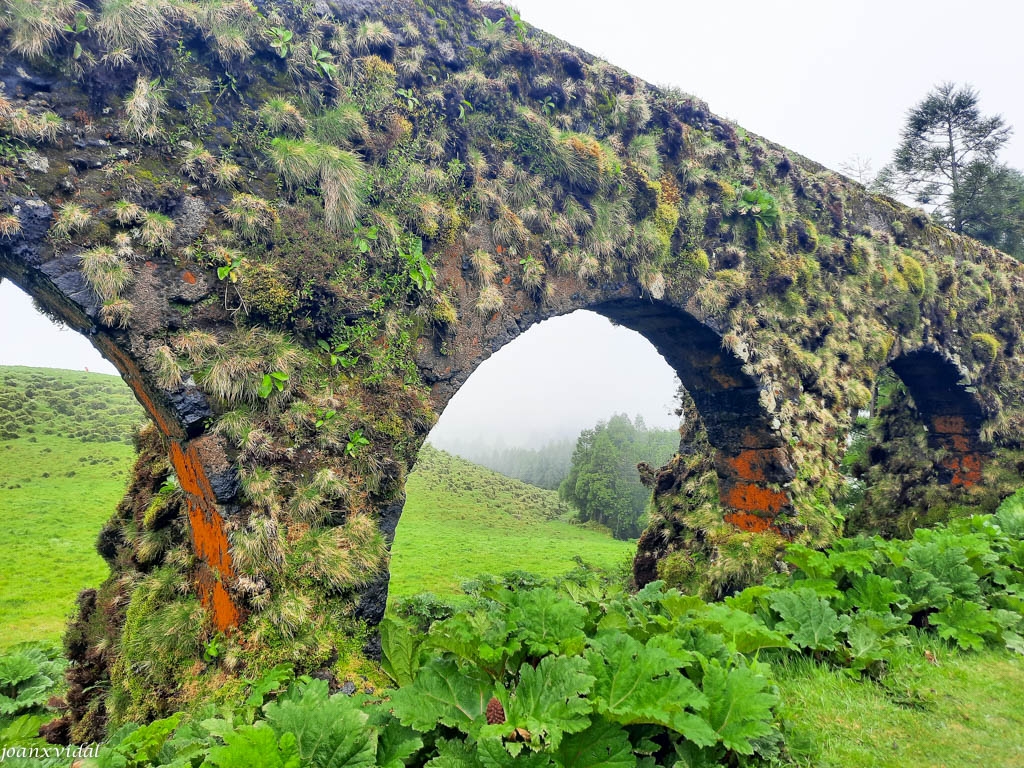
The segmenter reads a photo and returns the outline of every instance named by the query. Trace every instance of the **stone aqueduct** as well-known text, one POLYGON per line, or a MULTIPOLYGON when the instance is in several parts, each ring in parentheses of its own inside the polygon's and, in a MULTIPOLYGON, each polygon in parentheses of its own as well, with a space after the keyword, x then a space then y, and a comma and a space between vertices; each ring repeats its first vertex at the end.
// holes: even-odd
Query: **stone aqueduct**
MULTIPOLYGON (((498 5, 339 1, 306 6, 262 1, 260 18, 235 3, 219 17, 145 17, 154 41, 133 51, 97 22, 77 59, 64 32, 34 50, 10 23, 0 60, 0 132, 10 162, 0 175, 0 273, 34 297, 49 313, 84 334, 121 372, 156 425, 125 500, 100 543, 114 568, 111 582, 83 604, 81 622, 90 638, 140 631, 130 612, 155 571, 177 567, 208 613, 202 632, 254 637, 281 623, 286 605, 307 606, 302 622, 345 636, 381 619, 387 584, 386 548, 401 512, 404 478, 435 417, 481 361, 540 320, 580 309, 591 309, 646 336, 677 372, 703 421, 719 500, 716 520, 687 518, 692 492, 682 461, 663 469, 655 492, 683 530, 694 530, 710 564, 731 540, 828 541, 835 521, 823 513, 843 487, 838 467, 856 411, 869 406, 879 372, 888 367, 902 380, 926 429, 935 484, 962 506, 991 507, 1017 470, 1024 401, 1021 296, 1024 268, 1004 254, 952 234, 908 209, 715 116, 698 99, 658 89, 522 24, 498 5), (163 524, 189 545, 184 557, 147 560, 134 551, 133 534, 171 468, 182 488, 163 524), (356 572, 325 587, 307 585, 326 570, 303 543, 325 531, 356 572), (292 29, 297 41, 286 55, 270 46, 272 26, 292 29), (247 553, 259 531, 264 561, 247 553), (351 446, 356 430, 370 445, 351 446)), ((119 673, 115 652, 80 649, 83 664, 119 673)), ((683 545, 660 533, 658 559, 683 545)), ((330 656, 318 645, 308 656, 314 667, 330 656)))

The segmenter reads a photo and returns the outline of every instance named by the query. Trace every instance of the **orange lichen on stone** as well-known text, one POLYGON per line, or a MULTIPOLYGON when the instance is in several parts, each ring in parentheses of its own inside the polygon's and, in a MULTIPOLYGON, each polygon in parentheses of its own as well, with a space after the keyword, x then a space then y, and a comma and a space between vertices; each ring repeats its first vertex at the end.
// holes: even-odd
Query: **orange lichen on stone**
POLYGON ((241 614, 221 581, 235 578, 229 543, 222 516, 218 510, 214 493, 194 444, 185 448, 177 441, 171 441, 169 453, 171 461, 182 489, 188 494, 186 504, 194 552, 204 562, 207 573, 197 579, 203 604, 212 612, 216 628, 223 631, 238 624, 241 614))
POLYGON ((240 624, 243 617, 242 613, 234 603, 224 585, 218 581, 208 570, 196 580, 201 600, 211 612, 214 625, 218 631, 226 632, 240 624))
POLYGON ((720 499, 723 505, 732 509, 747 512, 761 513, 773 517, 785 509, 791 504, 787 492, 773 490, 755 482, 736 482, 732 483, 720 482, 720 499))
POLYGON ((724 516, 724 520, 728 523, 734 525, 744 531, 762 533, 767 531, 773 528, 770 520, 747 512, 736 511, 729 513, 724 516))
POLYGON ((943 467, 952 470, 951 486, 969 488, 979 485, 982 479, 983 458, 978 454, 968 454, 958 457, 952 457, 943 462, 943 467))
POLYGON ((755 449, 742 450, 738 455, 723 459, 735 476, 747 481, 764 481, 764 475, 763 458, 761 452, 755 449))
POLYGON ((196 497, 206 506, 214 506, 216 502, 215 496, 204 469, 194 447, 190 445, 187 449, 183 449, 180 443, 173 440, 170 445, 170 459, 175 468, 180 483, 183 490, 196 497))
POLYGON ((958 453, 969 453, 971 450, 971 441, 967 436, 960 434, 950 434, 945 437, 945 441, 948 441, 951 445, 954 451, 958 453))
POLYGON ((932 426, 935 432, 941 434, 955 434, 962 435, 970 433, 965 420, 962 416, 936 416, 931 419, 932 426))
POLYGON ((230 578, 234 576, 228 541, 222 518, 216 510, 205 509, 193 499, 188 499, 187 507, 195 554, 223 577, 230 578))

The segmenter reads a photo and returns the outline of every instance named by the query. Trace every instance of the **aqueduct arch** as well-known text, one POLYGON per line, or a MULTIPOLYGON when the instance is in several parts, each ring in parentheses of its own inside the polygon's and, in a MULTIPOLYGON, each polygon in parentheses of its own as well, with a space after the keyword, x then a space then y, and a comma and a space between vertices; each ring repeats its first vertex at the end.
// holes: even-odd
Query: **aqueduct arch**
POLYGON ((946 456, 942 464, 943 477, 954 486, 970 486, 981 482, 984 458, 987 451, 981 438, 981 431, 985 416, 982 406, 963 382, 960 372, 953 363, 933 349, 923 348, 900 356, 893 360, 890 365, 907 387, 928 430, 930 447, 944 451, 946 456))
POLYGON ((236 3, 215 14, 152 11, 138 40, 114 39, 115 11, 90 0, 83 5, 102 22, 81 33, 62 32, 71 4, 40 0, 57 22, 50 29, 11 19, 0 36, 0 137, 14 163, 0 170, 0 271, 93 341, 129 382, 160 430, 146 444, 131 486, 103 541, 115 575, 87 600, 72 632, 80 666, 113 679, 112 712, 80 684, 80 736, 112 716, 151 716, 154 703, 221 684, 228 671, 217 663, 182 668, 216 632, 225 632, 237 668, 284 659, 350 674, 367 627, 383 610, 388 541, 400 512, 404 477, 438 411, 484 357, 540 319, 588 307, 645 334, 680 374, 701 413, 714 457, 680 458, 663 471, 655 496, 665 528, 662 555, 702 547, 697 563, 720 563, 729 547, 769 550, 789 537, 820 544, 836 533, 829 503, 842 483, 838 468, 853 410, 868 404, 877 372, 890 363, 912 391, 947 470, 945 491, 983 509, 1015 483, 1024 415, 1022 268, 1018 263, 714 115, 699 99, 654 87, 513 19, 501 8, 450 1, 327 2, 312 8, 283 0, 261 3, 262 17, 236 3), (184 491, 159 521, 180 540, 154 562, 139 561, 130 535, 173 466, 184 491), (174 649, 163 648, 156 628, 174 616, 190 616, 174 649), (270 637, 276 658, 252 651, 270 637), (186 595, 164 590, 170 582, 192 584, 186 595), (273 47, 275 28, 294 34, 273 47))

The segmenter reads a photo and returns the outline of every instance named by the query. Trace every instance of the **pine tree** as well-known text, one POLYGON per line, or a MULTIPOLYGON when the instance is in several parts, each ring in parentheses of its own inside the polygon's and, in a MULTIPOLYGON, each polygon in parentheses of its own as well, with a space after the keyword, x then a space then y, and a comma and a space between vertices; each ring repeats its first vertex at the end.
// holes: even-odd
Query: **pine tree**
POLYGON ((1013 131, 999 115, 984 116, 980 113, 978 93, 972 88, 947 82, 938 86, 909 111, 892 167, 882 173, 897 191, 911 195, 917 203, 930 208, 953 231, 964 234, 970 208, 984 192, 989 169, 995 168, 997 155, 1013 131))

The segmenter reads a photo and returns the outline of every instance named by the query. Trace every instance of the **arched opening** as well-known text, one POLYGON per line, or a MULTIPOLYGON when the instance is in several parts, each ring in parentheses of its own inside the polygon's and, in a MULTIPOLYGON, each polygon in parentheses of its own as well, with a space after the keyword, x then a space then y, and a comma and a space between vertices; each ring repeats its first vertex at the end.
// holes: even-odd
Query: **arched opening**
MULTIPOLYGON (((113 367, 127 384, 162 438, 161 444, 185 499, 192 550, 200 561, 192 577, 204 603, 211 612, 214 624, 220 631, 237 625, 242 615, 226 586, 234 577, 222 509, 236 500, 238 489, 236 475, 216 437, 203 435, 207 420, 214 414, 204 396, 190 379, 171 389, 158 387, 136 361, 138 339, 102 320, 97 297, 84 278, 79 259, 73 256, 57 257, 38 268, 22 259, 16 248, 0 251, 0 280, 7 279, 30 296, 42 312, 81 334, 113 367)), ((49 211, 31 207, 23 214, 22 236, 49 225, 49 211)))
POLYGON ((680 384, 672 368, 642 336, 592 312, 579 311, 540 322, 483 362, 461 386, 431 432, 406 483, 406 498, 392 553, 389 599, 399 601, 417 592, 447 593, 484 574, 520 570, 548 577, 577 567, 576 557, 605 570, 621 570, 634 558, 635 542, 645 526, 650 489, 641 484, 636 465, 642 460, 662 467, 679 448, 675 395, 680 384), (595 514, 591 483, 602 482, 610 506, 595 514), (595 461, 590 441, 600 434, 600 454, 595 461), (583 471, 572 474, 573 455, 578 448, 584 453, 576 458, 583 471), (559 493, 563 481, 573 483, 559 493))
POLYGON ((727 513, 726 520, 745 530, 765 530, 776 526, 775 519, 791 510, 789 496, 782 486, 794 478, 794 472, 782 439, 761 402, 761 386, 755 378, 744 370, 744 361, 724 347, 720 335, 688 314, 666 303, 637 300, 615 300, 596 305, 594 310, 644 335, 673 368, 693 401, 706 429, 709 442, 714 450, 720 500, 727 513))
POLYGON ((943 521, 962 511, 987 504, 988 489, 982 488, 982 471, 991 455, 980 434, 985 417, 981 404, 955 364, 934 349, 924 348, 896 356, 876 379, 871 409, 859 412, 844 461, 852 492, 847 500, 849 532, 878 532, 888 535, 907 535, 917 527, 943 521))
POLYGON ((0 368, 0 505, 4 510, 6 555, 0 565, 3 598, 0 602, 0 623, 5 627, 0 646, 39 640, 52 641, 60 638, 79 589, 98 586, 109 571, 96 549, 96 536, 123 496, 134 455, 132 432, 145 421, 144 413, 113 367, 92 348, 81 334, 56 324, 33 307, 31 299, 7 280, 0 283, 0 368))
POLYGON ((904 383, 913 399, 920 417, 928 429, 928 443, 933 449, 945 452, 939 467, 941 481, 968 489, 980 482, 985 452, 980 435, 984 414, 980 404, 963 381, 961 374, 953 363, 934 350, 921 349, 900 356, 891 362, 891 367, 904 383))
MULTIPOLYGON (((664 302, 642 298, 618 296, 586 304, 586 308, 641 336, 679 379, 685 396, 687 417, 696 429, 686 431, 680 450, 685 453, 702 453, 710 464, 710 473, 715 477, 714 504, 719 519, 745 532, 772 531, 786 536, 790 531, 787 519, 792 510, 786 486, 795 475, 784 442, 764 406, 761 384, 744 369, 744 360, 723 346, 721 335, 689 314, 664 302)), ((679 490, 671 476, 681 471, 679 463, 656 474, 657 467, 646 467, 646 485, 658 493, 679 490)), ((465 369, 450 371, 443 383, 445 402, 457 402, 458 394, 451 398, 452 382, 468 383, 479 361, 465 369)), ((388 580, 385 574, 373 599, 364 602, 366 618, 374 620, 384 612, 383 595, 388 580)), ((645 582, 655 578, 651 556, 662 557, 647 545, 642 566, 633 565, 638 580, 645 582)), ((495 345, 499 356, 508 340, 504 339, 495 345)), ((388 529, 393 530, 398 521, 389 522, 388 529)))

